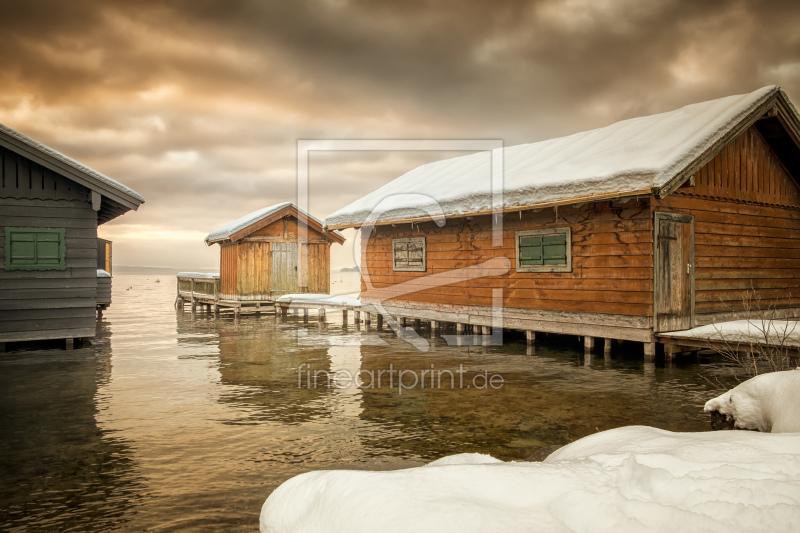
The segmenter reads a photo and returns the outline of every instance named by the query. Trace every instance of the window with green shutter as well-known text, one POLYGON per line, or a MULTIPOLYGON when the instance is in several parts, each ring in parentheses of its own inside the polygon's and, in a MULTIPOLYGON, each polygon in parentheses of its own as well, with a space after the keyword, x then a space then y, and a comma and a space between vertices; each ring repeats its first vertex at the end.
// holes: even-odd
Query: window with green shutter
POLYGON ((39 228, 5 227, 5 270, 26 270, 30 271, 47 270, 65 270, 65 228, 39 228))
POLYGON ((570 228, 551 228, 553 229, 520 231, 516 233, 517 271, 522 272, 571 272, 571 235, 570 228))

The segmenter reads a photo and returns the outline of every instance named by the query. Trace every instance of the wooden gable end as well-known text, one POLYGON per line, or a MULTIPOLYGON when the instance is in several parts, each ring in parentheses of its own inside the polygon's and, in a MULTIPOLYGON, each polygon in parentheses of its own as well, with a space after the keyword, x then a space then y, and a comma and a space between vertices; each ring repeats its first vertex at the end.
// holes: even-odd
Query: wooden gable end
POLYGON ((327 243, 335 242, 341 244, 345 241, 344 237, 335 232, 324 232, 321 223, 314 219, 303 214, 294 206, 290 205, 271 214, 230 235, 230 242, 237 242, 246 239, 251 241, 266 240, 297 240, 300 233, 298 227, 300 219, 307 224, 309 240, 325 241, 327 243))
POLYGON ((677 194, 686 194, 752 203, 796 207, 800 207, 800 186, 755 126, 751 126, 727 145, 710 161, 694 175, 694 186, 689 181, 676 191, 677 194))
POLYGON ((40 200, 60 200, 88 202, 90 198, 89 189, 32 161, 25 157, 0 146, 0 198, 6 198, 40 200))
MULTIPOLYGON (((285 216, 256 231, 249 234, 244 240, 251 241, 256 241, 260 240, 269 241, 297 241, 300 235, 300 227, 297 219, 290 216, 285 216)), ((310 242, 321 242, 330 243, 330 238, 326 235, 309 226, 307 229, 307 237, 310 242)))

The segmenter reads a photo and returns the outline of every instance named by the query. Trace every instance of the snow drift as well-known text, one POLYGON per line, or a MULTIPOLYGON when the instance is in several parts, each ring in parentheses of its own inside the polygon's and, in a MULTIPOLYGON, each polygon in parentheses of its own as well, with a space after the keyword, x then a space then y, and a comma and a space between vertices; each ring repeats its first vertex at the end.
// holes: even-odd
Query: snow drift
POLYGON ((800 432, 800 370, 790 370, 759 375, 744 382, 722 395, 707 402, 703 409, 708 412, 718 412, 734 422, 736 428, 776 433, 800 432))
POLYGON ((637 425, 591 435, 557 451, 541 463, 503 462, 477 453, 448 457, 422 467, 388 472, 346 471, 314 471, 294 477, 275 490, 263 505, 260 524, 261 532, 345 532, 467 531, 793 531, 800 528, 800 434, 769 434, 750 432, 675 433, 637 425))

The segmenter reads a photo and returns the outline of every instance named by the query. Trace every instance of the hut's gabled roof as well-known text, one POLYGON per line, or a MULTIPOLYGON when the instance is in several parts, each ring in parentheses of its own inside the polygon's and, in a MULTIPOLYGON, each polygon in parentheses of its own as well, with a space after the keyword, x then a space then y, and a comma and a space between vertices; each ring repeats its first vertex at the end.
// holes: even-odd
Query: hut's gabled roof
POLYGON ((326 235, 334 242, 341 244, 345 241, 345 236, 338 231, 327 232, 323 228, 322 221, 311 215, 291 202, 285 202, 260 209, 233 221, 212 231, 205 239, 207 245, 225 241, 236 242, 278 220, 287 216, 292 216, 302 222, 307 220, 308 227, 326 235))
POLYGON ((0 145, 40 165, 96 192, 103 196, 98 216, 98 223, 102 224, 130 210, 136 210, 144 201, 143 197, 128 187, 54 150, 5 125, 0 124, 0 145))
POLYGON ((430 219, 426 212, 455 216, 493 212, 493 207, 506 211, 623 197, 655 194, 662 197, 676 189, 730 141, 770 110, 780 112, 796 143, 800 126, 797 113, 784 93, 774 86, 767 86, 748 94, 733 96, 687 106, 671 112, 626 120, 602 128, 535 143, 478 153, 432 163, 414 169, 326 218, 325 226, 333 229, 359 226, 380 214, 379 224, 430 219), (504 170, 495 188, 502 195, 493 194, 491 169, 492 158, 503 157, 504 170))

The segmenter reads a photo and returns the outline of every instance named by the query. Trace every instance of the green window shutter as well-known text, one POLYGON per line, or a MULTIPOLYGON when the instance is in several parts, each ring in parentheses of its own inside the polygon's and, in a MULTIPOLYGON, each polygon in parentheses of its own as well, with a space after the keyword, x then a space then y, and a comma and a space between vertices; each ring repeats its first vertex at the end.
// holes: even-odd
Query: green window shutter
POLYGON ((542 245, 543 241, 543 237, 537 236, 535 237, 521 237, 519 247, 520 259, 520 265, 526 266, 543 264, 543 249, 542 245))
POLYGON ((543 236, 543 264, 548 265, 563 265, 567 263, 566 250, 566 235, 562 234, 543 236))
POLYGON ((570 228, 561 228, 526 230, 516 232, 517 272, 572 272, 571 247, 571 233, 570 228))
POLYGON ((43 270, 65 270, 65 228, 31 228, 5 227, 5 270, 26 270, 30 271, 43 270))
POLYGON ((12 233, 10 242, 7 234, 6 240, 10 245, 10 249, 6 252, 7 258, 7 264, 10 258, 11 264, 16 266, 31 265, 35 265, 36 261, 36 240, 34 234, 22 233, 20 234, 12 233))

